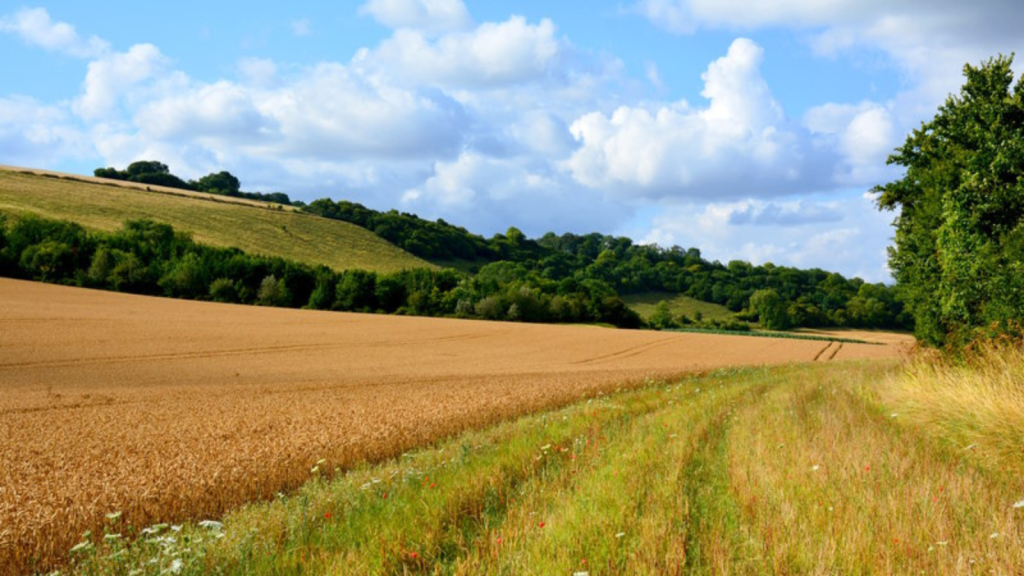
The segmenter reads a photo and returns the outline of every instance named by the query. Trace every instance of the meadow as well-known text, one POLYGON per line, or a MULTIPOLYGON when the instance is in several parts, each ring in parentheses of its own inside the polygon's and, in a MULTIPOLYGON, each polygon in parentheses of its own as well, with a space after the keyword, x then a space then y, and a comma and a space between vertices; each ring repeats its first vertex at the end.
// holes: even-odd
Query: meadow
POLYGON ((72 178, 0 167, 0 212, 14 216, 32 213, 46 218, 70 220, 90 229, 110 232, 120 229, 126 220, 149 218, 170 224, 177 230, 190 233, 197 242, 214 246, 239 248, 249 253, 280 257, 312 265, 326 265, 337 270, 360 269, 386 273, 415 268, 437 268, 431 264, 404 251, 362 228, 348 223, 321 218, 295 211, 292 207, 227 197, 118 181, 76 176, 72 178))
MULTIPOLYGON (((4 279, 0 281, 0 351, 0 437, 4 438, 0 459, 0 566, 6 571, 45 568, 65 560, 85 529, 99 535, 109 513, 136 529, 158 522, 217 518, 239 505, 296 489, 311 478, 310 469, 334 470, 382 460, 465 431, 623 389, 730 366, 823 361, 830 342, 607 329, 589 326, 561 326, 302 311, 155 298, 4 279)), ((892 358, 901 347, 845 343, 832 359, 892 358)))

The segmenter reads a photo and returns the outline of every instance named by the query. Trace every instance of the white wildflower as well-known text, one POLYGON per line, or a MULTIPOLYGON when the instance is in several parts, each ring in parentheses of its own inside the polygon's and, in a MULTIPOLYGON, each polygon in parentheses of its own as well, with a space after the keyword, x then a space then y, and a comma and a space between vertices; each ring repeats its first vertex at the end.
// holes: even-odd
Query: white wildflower
POLYGON ((224 529, 224 525, 220 522, 212 520, 205 520, 198 523, 200 527, 215 531, 221 531, 224 529))
POLYGON ((1013 504, 1013 508, 1024 508, 1024 499, 1018 501, 1013 504))
POLYGON ((615 533, 615 538, 619 539, 625 536, 626 535, 625 532, 620 532, 616 534, 615 533))
POLYGON ((818 465, 813 465, 812 467, 812 471, 818 471, 820 468, 820 466, 818 465))
POLYGON ((170 566, 167 570, 168 573, 175 574, 180 573, 184 567, 184 562, 179 558, 175 558, 172 562, 170 566))
POLYGON ((995 539, 999 537, 1001 535, 997 532, 993 532, 993 533, 989 535, 990 540, 991 539, 995 539))
POLYGON ((119 512, 115 512, 107 514, 106 515, 106 519, 110 522, 114 522, 118 520, 121 516, 123 512, 117 511, 119 512))

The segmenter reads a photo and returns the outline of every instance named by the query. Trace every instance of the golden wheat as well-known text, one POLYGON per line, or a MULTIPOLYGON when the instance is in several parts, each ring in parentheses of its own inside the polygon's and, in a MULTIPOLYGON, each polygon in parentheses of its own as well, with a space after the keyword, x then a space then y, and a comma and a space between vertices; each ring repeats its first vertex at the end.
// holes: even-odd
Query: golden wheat
MULTIPOLYGON (((84 530, 100 527, 105 513, 122 512, 126 522, 138 528, 160 520, 212 518, 246 501, 264 498, 309 480, 311 466, 323 458, 327 470, 390 456, 456 432, 658 376, 665 377, 730 365, 810 361, 829 343, 822 342, 367 315, 247 307, 136 296, 0 279, 0 572, 41 569, 63 559, 84 530)), ((845 344, 838 358, 892 356, 896 347, 845 344)))

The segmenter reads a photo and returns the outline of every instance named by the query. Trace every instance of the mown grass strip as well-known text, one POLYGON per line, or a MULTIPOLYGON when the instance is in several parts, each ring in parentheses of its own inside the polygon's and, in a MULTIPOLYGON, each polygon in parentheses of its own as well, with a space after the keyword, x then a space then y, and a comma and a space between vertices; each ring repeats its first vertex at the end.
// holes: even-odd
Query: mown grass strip
POLYGON ((707 334, 730 335, 768 338, 820 341, 876 345, 886 345, 879 342, 871 342, 863 340, 847 338, 792 333, 748 331, 696 328, 673 328, 665 331, 707 334))

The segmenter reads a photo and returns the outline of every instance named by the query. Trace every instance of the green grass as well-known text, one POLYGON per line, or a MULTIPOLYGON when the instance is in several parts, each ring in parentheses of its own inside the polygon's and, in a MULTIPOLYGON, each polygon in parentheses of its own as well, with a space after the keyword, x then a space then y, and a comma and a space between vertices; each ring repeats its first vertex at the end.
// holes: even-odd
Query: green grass
POLYGON ((338 270, 356 268, 384 272, 393 272, 410 268, 434 266, 400 249, 362 228, 348 223, 315 217, 271 204, 256 202, 239 202, 232 199, 159 192, 0 170, 0 212, 14 215, 34 214, 49 218, 72 220, 94 230, 109 231, 118 230, 127 219, 149 218, 170 224, 179 230, 190 232, 197 241, 215 246, 240 248, 250 253, 282 257, 313 265, 323 264, 338 270))
MULTIPOLYGON (((318 469, 298 492, 240 509, 223 519, 223 529, 186 523, 178 532, 166 527, 128 545, 123 537, 133 531, 112 519, 109 531, 123 536, 74 553, 74 571, 85 574, 156 574, 176 566, 181 574, 573 574, 756 574, 1021 573, 1024 568, 1024 511, 1013 506, 1023 495, 1020 452, 988 450, 983 455, 949 444, 963 441, 945 421, 933 423, 911 409, 950 386, 940 383, 905 400, 905 384, 932 377, 921 368, 904 368, 894 362, 849 362, 724 371, 597 398, 468 433, 390 461, 324 477, 318 469)), ((969 426, 989 431, 976 439, 983 446, 998 446, 995 437, 1019 441, 1019 426, 990 421, 983 411, 971 407, 969 426)), ((1020 388, 1019 367, 988 364, 986 369, 1005 372, 1020 388)))
POLYGON ((725 307, 717 304, 697 300, 684 295, 667 292, 648 292, 644 293, 625 295, 623 299, 629 307, 639 314, 645 320, 649 319, 660 302, 666 301, 674 319, 684 314, 691 319, 695 319, 696 313, 700 311, 703 320, 727 320, 732 318, 732 312, 725 307))
POLYGON ((743 331, 727 330, 707 328, 678 328, 668 329, 668 331, 691 333, 733 335, 769 338, 801 340, 822 341, 877 345, 884 345, 884 344, 857 339, 839 337, 822 335, 805 334, 790 332, 766 331, 743 331))

